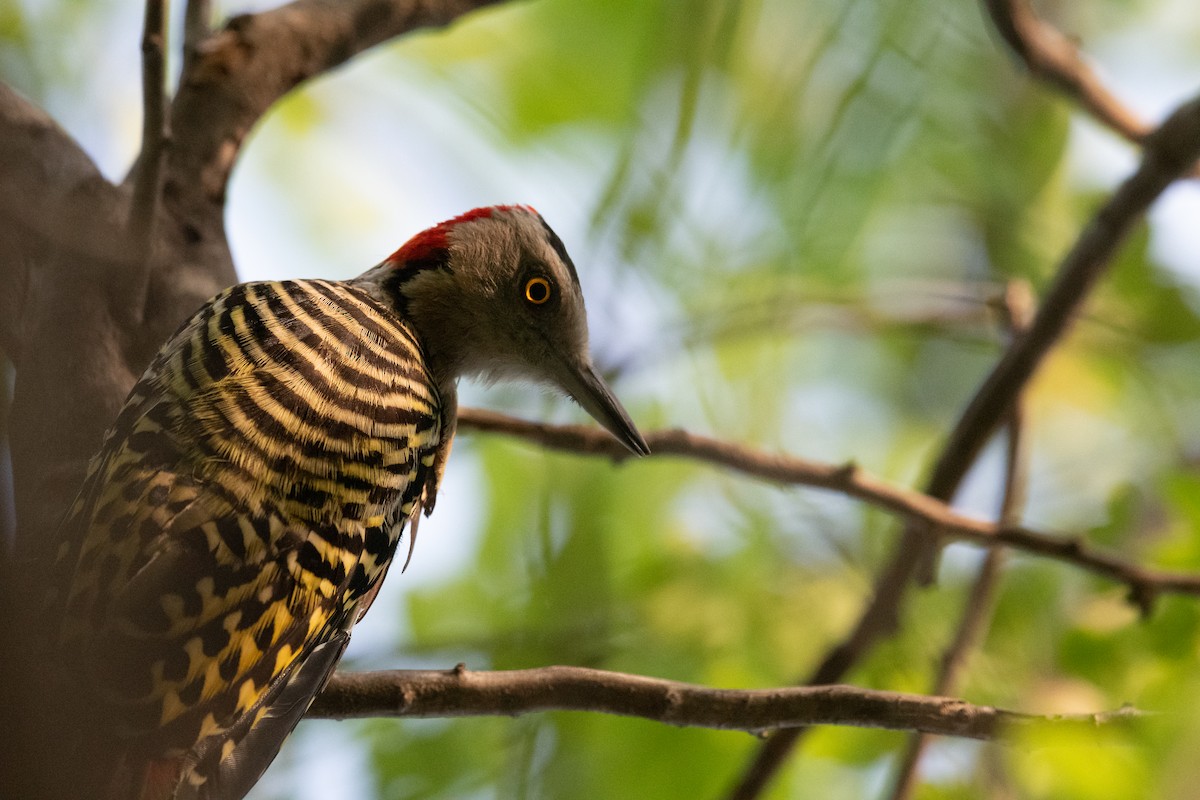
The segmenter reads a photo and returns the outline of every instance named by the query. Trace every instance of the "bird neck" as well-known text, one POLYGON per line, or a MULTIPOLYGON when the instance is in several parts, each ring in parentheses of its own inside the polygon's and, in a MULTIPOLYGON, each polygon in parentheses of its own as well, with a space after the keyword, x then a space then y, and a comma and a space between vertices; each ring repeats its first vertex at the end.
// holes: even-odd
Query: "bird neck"
POLYGON ((443 398, 452 399, 455 395, 457 382, 463 371, 464 359, 461 325, 453 300, 428 284, 442 276, 435 274, 446 269, 445 262, 437 259, 398 263, 387 260, 350 282, 390 309, 413 330, 420 342, 426 366, 443 398))

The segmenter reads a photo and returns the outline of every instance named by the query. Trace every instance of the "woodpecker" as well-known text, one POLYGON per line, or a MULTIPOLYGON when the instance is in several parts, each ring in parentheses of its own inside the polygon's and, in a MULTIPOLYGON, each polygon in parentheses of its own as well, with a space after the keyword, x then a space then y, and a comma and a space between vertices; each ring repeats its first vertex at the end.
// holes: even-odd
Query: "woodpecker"
POLYGON ((475 209, 418 234, 379 264, 352 281, 298 280, 238 284, 210 300, 164 345, 131 392, 62 524, 55 597, 58 666, 91 722, 93 742, 74 742, 80 763, 92 764, 94 791, 75 794, 117 800, 239 800, 257 781, 332 672, 395 557, 402 532, 432 511, 455 430, 457 381, 461 376, 532 380, 561 388, 635 454, 648 454, 647 444, 591 362, 580 280, 562 242, 537 212, 525 205, 475 209))

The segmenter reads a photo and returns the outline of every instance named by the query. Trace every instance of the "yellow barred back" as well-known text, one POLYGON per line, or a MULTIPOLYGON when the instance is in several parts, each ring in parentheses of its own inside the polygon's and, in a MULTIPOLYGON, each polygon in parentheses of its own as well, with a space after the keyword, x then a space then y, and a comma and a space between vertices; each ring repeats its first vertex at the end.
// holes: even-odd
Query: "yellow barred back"
POLYGON ((436 479, 431 468, 445 429, 441 403, 413 330, 364 291, 344 283, 313 280, 242 284, 207 303, 164 347, 135 388, 92 465, 79 498, 67 517, 60 559, 61 650, 76 654, 85 680, 122 723, 116 734, 155 756, 221 757, 232 748, 226 732, 251 730, 295 667, 312 649, 350 628, 391 559, 406 520, 436 479))

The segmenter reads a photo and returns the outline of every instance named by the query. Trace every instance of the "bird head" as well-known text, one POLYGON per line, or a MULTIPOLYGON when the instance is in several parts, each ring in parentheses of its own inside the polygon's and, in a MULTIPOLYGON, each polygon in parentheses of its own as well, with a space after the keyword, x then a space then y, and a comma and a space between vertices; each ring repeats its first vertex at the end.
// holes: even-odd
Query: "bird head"
POLYGON ((586 311, 576 270, 561 240, 535 210, 527 206, 498 206, 475 209, 417 234, 379 265, 358 279, 414 327, 422 343, 431 372, 440 386, 451 386, 459 376, 478 376, 488 380, 518 378, 561 388, 635 454, 647 454, 648 446, 617 399, 595 369, 589 352, 586 311))

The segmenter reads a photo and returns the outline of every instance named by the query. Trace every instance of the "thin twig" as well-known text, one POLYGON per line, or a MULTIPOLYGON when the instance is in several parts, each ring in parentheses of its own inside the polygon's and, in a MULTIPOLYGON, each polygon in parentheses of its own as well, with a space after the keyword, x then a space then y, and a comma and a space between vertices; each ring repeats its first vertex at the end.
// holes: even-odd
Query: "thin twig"
POLYGON ((180 69, 180 81, 193 76, 200 50, 212 31, 212 0, 187 0, 187 4, 184 8, 184 63, 180 69))
POLYGON ((461 664, 450 670, 404 670, 335 674, 307 714, 312 718, 516 716, 543 711, 588 711, 643 718, 677 726, 760 732, 787 726, 825 724, 923 732, 985 740, 994 739, 1007 727, 1037 723, 1096 726, 1123 722, 1141 715, 1130 708, 1096 714, 1046 717, 975 705, 957 699, 872 690, 840 685, 752 690, 719 689, 645 676, 578 667, 554 666, 523 670, 474 672, 461 664))
MULTIPOLYGON (((948 439, 927 487, 927 495, 948 501, 998 423, 1005 418, 1014 400, 1046 355, 1060 339, 1092 287, 1109 264, 1116 249, 1148 207, 1168 185, 1183 174, 1200 156, 1200 96, 1180 106, 1155 133, 1146 138, 1141 166, 1094 216, 1064 259, 1029 332, 1011 345, 975 394, 948 439)), ((880 639, 894 631, 909 584, 930 564, 931 530, 910 523, 876 582, 875 593, 847 638, 830 650, 806 683, 813 685, 838 682, 880 639)), ((769 738, 749 764, 730 793, 729 800, 756 800, 768 786, 805 730, 798 727, 784 730, 769 738)), ((1133 599, 1146 610, 1152 605, 1155 592, 1143 596, 1135 590, 1133 599)), ((1076 539, 1074 547, 1085 546, 1076 539)))
POLYGON ((1083 58, 1074 42, 1039 17, 1028 0, 985 0, 984 4, 998 33, 1036 78, 1056 88, 1094 117, 1132 142, 1140 144, 1152 129, 1111 93, 1083 58))
MULTIPOLYGON (((988 552, 974 581, 957 628, 943 657, 933 690, 936 695, 956 694, 967 658, 986 630, 994 612, 997 590, 1007 551, 1001 548, 994 548, 988 552)), ((1007 444, 1002 499, 997 521, 1002 526, 1017 525, 1025 505, 1028 485, 1028 465, 1023 404, 1019 395, 1007 423, 1007 444)), ((896 775, 891 800, 910 800, 917 786, 918 767, 931 738, 928 734, 920 733, 910 738, 896 775)), ((1005 317, 1011 336, 1019 336, 1027 330, 1033 315, 1033 297, 1031 288, 1025 282, 1013 282, 1005 294, 1005 317)))
MULTIPOLYGON (((1036 78, 1060 91, 1096 120, 1133 143, 1142 144, 1153 128, 1109 90, 1088 63, 1073 41, 1037 15, 1029 0, 984 0, 984 4, 998 33, 1036 78)), ((1200 176, 1200 168, 1194 165, 1188 174, 1192 177, 1200 176)))
POLYGON ((165 76, 166 0, 146 0, 142 42, 143 123, 141 148, 133 173, 133 191, 129 214, 128 225, 134 271, 128 283, 132 299, 130 310, 139 320, 143 314, 148 287, 161 188, 162 165, 169 135, 167 128, 167 105, 165 76))
MULTIPOLYGON (((716 440, 677 429, 649 432, 645 437, 654 457, 677 456, 711 464, 781 484, 809 486, 839 492, 901 517, 933 527, 944 537, 988 547, 1008 546, 1068 563, 1128 585, 1131 599, 1145 611, 1159 594, 1174 593, 1200 596, 1200 575, 1161 571, 1137 565, 1090 547, 1081 536, 1057 536, 1022 526, 1002 526, 958 513, 945 503, 918 492, 893 485, 852 464, 830 465, 786 455, 765 453, 743 445, 716 440)), ((465 408, 459 412, 459 429, 509 434, 555 450, 621 459, 628 457, 626 449, 608 434, 594 426, 554 425, 523 420, 484 410, 465 408)))

